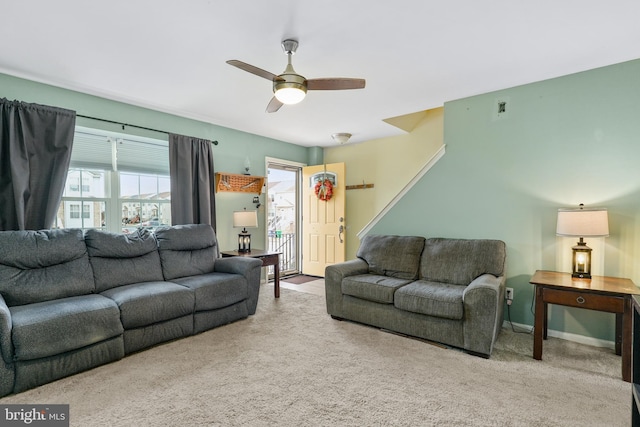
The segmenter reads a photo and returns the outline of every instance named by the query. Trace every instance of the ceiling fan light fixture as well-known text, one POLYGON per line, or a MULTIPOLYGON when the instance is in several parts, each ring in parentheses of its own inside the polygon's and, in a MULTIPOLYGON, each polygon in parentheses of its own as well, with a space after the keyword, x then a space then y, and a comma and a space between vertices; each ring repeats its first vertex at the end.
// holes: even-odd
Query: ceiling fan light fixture
POLYGON ((291 105, 296 104, 300 102, 305 98, 306 94, 306 87, 298 83, 292 82, 283 82, 285 83, 276 84, 274 95, 280 102, 286 105, 291 105))
POLYGON ((290 105, 299 103, 305 98, 308 90, 324 91, 331 90, 363 89, 365 86, 365 80, 352 78, 320 78, 308 80, 303 76, 295 72, 291 60, 292 55, 296 52, 298 45, 298 40, 287 39, 282 42, 282 47, 284 52, 287 56, 287 65, 283 73, 277 75, 247 63, 237 60, 227 60, 228 64, 255 75, 272 81, 273 85, 272 88, 274 95, 271 99, 265 111, 268 113, 273 113, 277 111, 284 105, 290 105))

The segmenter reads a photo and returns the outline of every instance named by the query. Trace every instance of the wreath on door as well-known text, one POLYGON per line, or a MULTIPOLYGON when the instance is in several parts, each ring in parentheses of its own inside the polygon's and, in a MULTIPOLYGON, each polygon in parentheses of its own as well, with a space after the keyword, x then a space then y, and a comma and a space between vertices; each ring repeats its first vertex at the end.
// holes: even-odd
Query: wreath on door
POLYGON ((325 179, 323 180, 318 180, 315 186, 315 194, 318 199, 323 201, 327 201, 331 199, 333 194, 333 185, 329 179, 325 179))

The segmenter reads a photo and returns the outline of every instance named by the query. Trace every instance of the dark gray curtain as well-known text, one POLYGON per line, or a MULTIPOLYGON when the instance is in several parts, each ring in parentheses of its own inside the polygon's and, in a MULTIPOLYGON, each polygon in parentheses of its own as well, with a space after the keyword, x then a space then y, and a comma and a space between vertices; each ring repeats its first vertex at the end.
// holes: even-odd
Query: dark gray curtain
POLYGON ((8 100, 4 97, 0 102, 0 230, 36 230, 49 228, 53 226, 63 192, 69 165, 74 134, 76 114, 74 111, 59 108, 8 100))
POLYGON ((172 224, 210 224, 216 231, 215 197, 214 192, 214 171, 211 141, 181 135, 169 134, 169 152, 171 187, 171 208, 172 224))

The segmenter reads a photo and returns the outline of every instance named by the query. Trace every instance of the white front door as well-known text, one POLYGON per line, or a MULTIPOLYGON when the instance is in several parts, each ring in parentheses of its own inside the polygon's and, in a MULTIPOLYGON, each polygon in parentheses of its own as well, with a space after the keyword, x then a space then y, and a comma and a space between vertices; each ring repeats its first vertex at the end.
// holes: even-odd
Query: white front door
MULTIPOLYGON (((346 199, 345 168, 345 163, 336 163, 332 164, 303 167, 303 216, 302 220, 303 236, 303 252, 302 273, 309 275, 324 277, 326 266, 332 264, 345 261, 346 246, 345 235, 345 203, 346 199), (324 182, 326 178, 331 184, 331 197, 327 200, 322 200, 316 193, 317 182, 324 182)), ((327 190, 328 186, 324 186, 320 191, 327 190)))

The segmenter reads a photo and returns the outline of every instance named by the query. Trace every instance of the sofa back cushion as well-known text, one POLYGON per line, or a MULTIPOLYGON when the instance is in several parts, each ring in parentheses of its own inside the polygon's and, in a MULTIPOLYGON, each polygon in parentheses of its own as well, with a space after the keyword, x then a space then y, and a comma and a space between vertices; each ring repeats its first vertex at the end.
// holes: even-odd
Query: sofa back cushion
POLYGON ((463 285, 468 285, 478 276, 487 273, 497 276, 503 275, 506 255, 505 243, 499 240, 430 238, 425 240, 425 247, 422 255, 420 271, 420 279, 430 281, 463 285))
POLYGON ((161 227, 156 230, 162 268, 165 280, 214 272, 215 259, 218 255, 217 240, 213 228, 207 224, 188 224, 169 227, 161 227))
POLYGON ((78 229, 70 229, 56 230, 26 231, 0 231, 0 293, 10 307, 93 293, 95 288, 92 271, 90 266, 82 231, 78 229))
POLYGON ((418 278, 420 257, 424 247, 425 238, 417 236, 373 235, 367 235, 362 241, 357 253, 357 257, 366 261, 369 266, 369 273, 404 279, 414 280, 418 278))
POLYGON ((138 229, 130 234, 118 234, 92 229, 86 232, 85 240, 94 274, 97 292, 101 292, 116 287, 134 283, 163 280, 156 239, 150 231, 143 229, 138 229))

